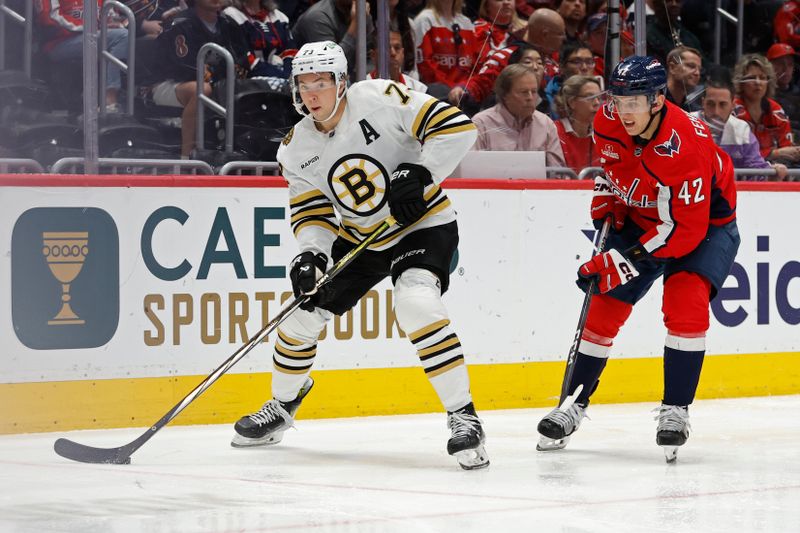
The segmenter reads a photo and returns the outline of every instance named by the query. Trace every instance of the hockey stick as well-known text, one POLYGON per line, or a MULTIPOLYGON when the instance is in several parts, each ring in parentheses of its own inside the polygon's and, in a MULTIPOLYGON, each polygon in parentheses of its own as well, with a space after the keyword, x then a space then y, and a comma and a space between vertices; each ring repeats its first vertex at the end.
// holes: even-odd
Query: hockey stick
MULTIPOLYGON (((57 454, 68 459, 85 463, 129 464, 134 453, 161 429, 171 421, 191 403, 248 353, 310 297, 306 294, 296 298, 276 316, 218 367, 160 419, 135 440, 123 446, 115 448, 99 448, 80 444, 65 438, 59 438, 54 445, 54 449, 57 454)), ((382 234, 396 222, 390 217, 342 258, 316 282, 315 290, 317 290, 336 276, 345 268, 382 234)))
MULTIPOLYGON (((571 348, 568 354, 559 403, 559 407, 563 404, 568 395, 568 387, 574 371, 574 367, 580 342, 585 326, 591 301, 597 280, 595 275, 589 282, 583 302, 577 327, 571 348)), ((611 218, 610 216, 605 219, 597 240, 595 251, 592 255, 603 252, 611 224, 611 218)))

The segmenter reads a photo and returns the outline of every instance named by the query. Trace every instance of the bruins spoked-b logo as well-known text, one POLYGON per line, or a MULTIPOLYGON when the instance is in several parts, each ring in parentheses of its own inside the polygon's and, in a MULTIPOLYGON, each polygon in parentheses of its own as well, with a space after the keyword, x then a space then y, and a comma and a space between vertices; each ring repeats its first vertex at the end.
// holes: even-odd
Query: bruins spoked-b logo
POLYGON ((117 328, 119 313, 119 245, 116 225, 108 213, 98 208, 33 208, 23 213, 14 226, 11 248, 12 316, 15 333, 21 342, 29 348, 45 350, 50 349, 88 348, 101 346, 110 340, 117 328))
POLYGON ((328 183, 339 203, 344 209, 361 216, 368 216, 377 212, 387 202, 386 191, 388 187, 389 177, 384 167, 375 159, 370 156, 362 154, 350 154, 338 160, 331 168, 328 175, 328 183))

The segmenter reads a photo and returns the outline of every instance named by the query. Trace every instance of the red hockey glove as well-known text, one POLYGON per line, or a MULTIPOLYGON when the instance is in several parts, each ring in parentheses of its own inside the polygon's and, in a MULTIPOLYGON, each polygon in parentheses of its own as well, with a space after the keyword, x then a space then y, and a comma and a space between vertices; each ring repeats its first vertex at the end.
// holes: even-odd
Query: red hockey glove
POLYGON ((627 206, 612 192, 610 184, 604 176, 597 176, 595 179, 593 196, 591 206, 591 217, 596 229, 600 229, 607 215, 612 217, 612 228, 618 231, 622 229, 627 215, 627 206))
POLYGON ((601 293, 605 293, 620 285, 623 285, 640 274, 634 266, 632 262, 615 249, 610 250, 596 255, 589 261, 580 266, 578 275, 584 278, 598 277, 598 288, 601 293))

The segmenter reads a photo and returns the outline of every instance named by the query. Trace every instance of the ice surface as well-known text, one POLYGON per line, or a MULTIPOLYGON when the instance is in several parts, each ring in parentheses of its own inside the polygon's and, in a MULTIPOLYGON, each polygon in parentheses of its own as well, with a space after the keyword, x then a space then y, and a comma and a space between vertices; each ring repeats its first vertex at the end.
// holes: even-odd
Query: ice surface
POLYGON ((240 531, 401 532, 504 532, 508 531, 573 532, 659 531, 667 532, 800 531, 800 396, 698 401, 690 410, 694 432, 674 465, 667 465, 655 439, 654 404, 591 405, 589 417, 564 451, 536 452, 536 423, 548 410, 534 409, 479 412, 485 422, 491 466, 481 471, 462 471, 444 449, 448 433, 445 414, 299 421, 277 447, 239 450, 229 447, 232 426, 167 427, 141 448, 128 466, 77 464, 54 454, 52 442, 61 435, 92 446, 121 446, 139 435, 143 429, 90 431, 0 437, 0 531, 7 532, 236 532, 240 531))

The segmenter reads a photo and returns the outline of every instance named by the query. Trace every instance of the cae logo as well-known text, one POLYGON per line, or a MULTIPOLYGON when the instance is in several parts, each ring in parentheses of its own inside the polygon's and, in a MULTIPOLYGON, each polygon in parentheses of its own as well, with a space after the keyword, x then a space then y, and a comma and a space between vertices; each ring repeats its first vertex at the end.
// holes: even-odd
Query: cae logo
POLYGON ((107 212, 96 208, 33 208, 23 213, 14 226, 11 245, 12 317, 15 332, 20 341, 29 348, 42 350, 53 349, 92 348, 104 345, 111 339, 117 329, 119 314, 119 245, 116 225, 107 212))

